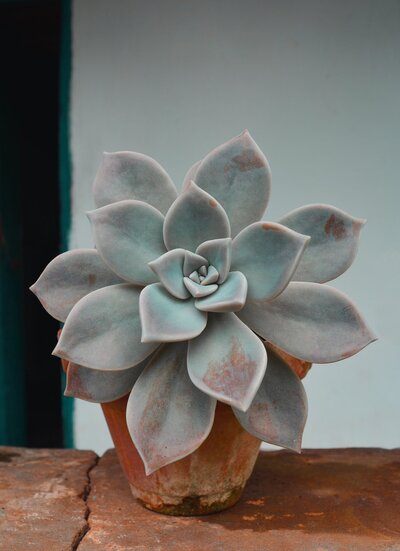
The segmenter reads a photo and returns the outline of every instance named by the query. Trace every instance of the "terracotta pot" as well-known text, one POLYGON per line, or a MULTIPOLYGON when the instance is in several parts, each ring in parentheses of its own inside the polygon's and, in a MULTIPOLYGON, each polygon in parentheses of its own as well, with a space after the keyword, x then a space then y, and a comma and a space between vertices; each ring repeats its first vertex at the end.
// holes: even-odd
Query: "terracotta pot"
POLYGON ((246 432, 240 425, 229 406, 219 403, 217 405, 214 425, 209 436, 195 452, 185 458, 164 467, 146 477, 142 461, 129 435, 125 418, 127 396, 110 403, 102 404, 103 411, 122 467, 129 482, 133 495, 147 508, 161 513, 173 515, 202 515, 217 512, 232 506, 237 502, 252 471, 260 449, 260 440, 246 432))

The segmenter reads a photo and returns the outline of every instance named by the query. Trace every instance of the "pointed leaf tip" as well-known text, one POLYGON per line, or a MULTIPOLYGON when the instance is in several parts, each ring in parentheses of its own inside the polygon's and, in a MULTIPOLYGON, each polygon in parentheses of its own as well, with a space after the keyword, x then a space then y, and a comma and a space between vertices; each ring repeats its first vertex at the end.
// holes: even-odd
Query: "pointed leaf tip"
POLYGON ((192 300, 181 300, 174 297, 168 293, 161 283, 155 283, 144 288, 141 293, 139 303, 143 342, 174 342, 192 339, 198 336, 204 329, 207 323, 207 314, 196 309, 192 300))
POLYGON ((166 252, 162 236, 164 217, 157 209, 141 201, 131 200, 125 200, 99 208, 94 211, 90 218, 92 225, 96 246, 105 261, 115 273, 125 280, 138 285, 145 285, 157 281, 157 277, 147 264, 162 255, 166 252))
POLYGON ((188 369, 191 380, 202 391, 219 400, 244 411, 249 407, 260 385, 265 372, 267 361, 267 356, 265 348, 258 337, 232 313, 210 314, 206 328, 200 336, 189 342, 188 355, 188 369))
POLYGON ((50 315, 59 320, 64 322, 75 304, 86 295, 100 288, 122 283, 121 278, 114 273, 103 260, 99 253, 94 249, 74 249, 57 256, 49 263, 38 279, 30 288, 50 315))
POLYGON ((176 200, 170 208, 165 218, 163 235, 166 247, 170 250, 176 248, 181 248, 194 252, 201 243, 208 240, 230 236, 230 225, 227 215, 221 205, 208 193, 201 189, 191 180, 184 192, 176 200))
POLYGON ((126 369, 138 364, 157 348, 157 343, 140 344, 141 328, 139 314, 139 289, 132 285, 126 284, 120 284, 107 287, 94 291, 79 301, 69 315, 64 326, 59 340, 53 352, 56 355, 77 364, 106 371, 126 369))
POLYGON ((262 301, 248 300, 244 308, 237 314, 245 323, 266 340, 294 357, 313 363, 331 363, 350 357, 375 340, 375 336, 366 324, 362 316, 352 301, 345 294, 334 288, 324 284, 305 282, 291 282, 285 290, 278 297, 271 301, 262 301))
POLYGON ((245 412, 233 410, 240 423, 249 433, 266 442, 286 448, 296 452, 300 454, 302 437, 307 417, 307 398, 302 383, 289 367, 272 352, 269 352, 268 366, 264 378, 254 399, 249 409, 245 412))
POLYGON ((126 151, 121 152, 109 153, 105 152, 93 186, 93 193, 96 207, 100 207, 123 200, 130 199, 142 201, 157 208, 164 215, 177 196, 176 188, 164 168, 156 161, 150 157, 136 152, 126 151))
POLYGON ((232 237, 245 227, 261 218, 267 205, 270 192, 271 175, 268 162, 258 146, 246 129, 241 134, 210 152, 203 160, 197 170, 195 178, 197 185, 209 193, 219 201, 227 213, 231 224, 232 237))
POLYGON ((367 220, 353 217, 344 211, 330 205, 320 204, 311 204, 294 210, 280 219, 280 223, 300 233, 310 235, 311 239, 308 247, 301 259, 293 277, 294 281, 309 281, 319 283, 324 283, 336 278, 347 270, 354 260, 358 249, 360 231, 367 220))
POLYGON ((213 424, 216 401, 200 391, 193 385, 188 376, 186 363, 187 343, 177 343, 163 346, 139 377, 129 397, 126 415, 128 428, 133 441, 144 463, 147 476, 162 467, 185 457, 196 450, 208 436, 213 424))
POLYGON ((69 363, 67 374, 66 388, 63 395, 70 396, 94 403, 107 403, 118 399, 130 392, 134 384, 148 363, 150 358, 146 358, 143 362, 133 367, 124 370, 116 371, 106 371, 89 368, 72 363, 69 363))
POLYGON ((242 272, 248 281, 248 293, 249 299, 260 300, 271 300, 282 292, 289 283, 310 240, 309 236, 298 233, 280 224, 269 222, 256 222, 240 232, 233 241, 232 250, 232 269, 242 272))

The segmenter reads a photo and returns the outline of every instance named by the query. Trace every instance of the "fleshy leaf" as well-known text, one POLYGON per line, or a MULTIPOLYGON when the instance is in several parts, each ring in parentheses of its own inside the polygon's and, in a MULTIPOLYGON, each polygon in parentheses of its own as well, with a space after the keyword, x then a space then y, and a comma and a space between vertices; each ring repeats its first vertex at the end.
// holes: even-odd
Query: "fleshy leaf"
POLYGON ((219 277, 219 273, 218 272, 214 266, 210 265, 208 268, 207 273, 201 281, 201 285, 206 286, 214 283, 218 281, 219 277))
POLYGON ((188 276, 191 280, 199 284, 201 283, 200 277, 198 272, 195 270, 188 276))
POLYGON ((202 311, 213 312, 233 312, 241 310, 245 304, 247 295, 247 281, 244 275, 240 272, 231 272, 229 275, 227 280, 211 295, 204 298, 197 299, 195 302, 195 307, 202 311))
POLYGON ((49 263, 36 282, 30 289, 38 298, 48 313, 58 320, 64 322, 74 305, 84 296, 97 289, 122 282, 121 278, 112 272, 95 249, 76 249, 60 254, 49 263))
POLYGON ((185 251, 185 257, 183 267, 183 272, 185 276, 189 276, 194 270, 197 270, 203 266, 208 266, 208 260, 198 254, 193 253, 189 251, 185 251))
POLYGON ((96 207, 100 207, 123 200, 130 199, 142 201, 153 206, 161 212, 165 214, 177 196, 177 191, 172 181, 160 164, 150 157, 136 152, 124 151, 113 153, 105 153, 94 183, 93 193, 96 207))
POLYGON ((65 396, 70 396, 94 403, 104 403, 113 401, 118 399, 130 392, 134 384, 143 370, 150 361, 150 357, 134 367, 118 371, 109 371, 99 370, 78 365, 74 363, 69 363, 67 371, 65 396))
POLYGON ((140 295, 140 316, 142 328, 142 342, 146 343, 155 342, 174 342, 192 339, 201 333, 204 329, 207 323, 207 314, 198 310, 195 308, 193 299, 184 301, 177 299, 169 294, 161 284, 157 283, 148 286, 143 289, 140 295))
POLYGON ((127 407, 127 424, 132 439, 143 461, 147 475, 168 464, 183 458, 195 451, 207 437, 211 430, 215 414, 216 400, 203 393, 192 384, 187 373, 186 357, 187 343, 165 345, 155 356, 140 376, 131 393, 127 407))
POLYGON ((53 354, 77 364, 108 371, 126 369, 138 364, 157 348, 157 343, 141 343, 141 327, 139 315, 139 299, 140 289, 130 284, 119 284, 97 290, 82 298, 73 308, 67 319, 56 347, 53 354))
POLYGON ((229 218, 231 225, 232 236, 234 236, 245 227, 254 222, 260 220, 264 213, 269 199, 271 174, 267 160, 247 130, 243 133, 215 149, 204 158, 199 167, 195 176, 195 181, 197 185, 212 195, 224 208, 229 218))
POLYGON ((199 337, 189 342, 188 355, 188 369, 190 378, 200 390, 221 401, 236 407, 242 411, 246 411, 250 405, 261 383, 265 372, 267 361, 267 356, 265 348, 260 339, 232 313, 209 314, 207 327, 199 337))
POLYGON ((232 409, 245 430, 263 441, 295 451, 300 452, 302 436, 307 417, 307 398, 302 383, 289 367, 270 351, 268 357, 268 366, 264 378, 256 395, 249 409, 245 412, 232 409))
POLYGON ((164 217, 157 209, 140 201, 126 200, 109 205, 88 213, 93 229, 95 241, 98 250, 108 265, 120 276, 127 281, 140 285, 145 285, 157 281, 157 277, 147 264, 162 255, 166 252, 162 236, 164 217))
POLYGON ((199 284, 187 277, 185 277, 183 281, 187 289, 194 298, 198 298, 205 297, 212 294, 218 289, 218 285, 214 284, 206 285, 199 284))
POLYGON ((237 315, 258 334, 287 353, 297 358, 314 363, 328 363, 338 361, 351 356, 376 339, 375 335, 369 329, 355 306, 345 294, 324 284, 301 282, 291 282, 280 296, 270 302, 264 301, 248 300, 245 306, 237 315))
POLYGON ((150 267, 158 277, 166 289, 174 296, 182 300, 188 298, 190 295, 183 282, 183 269, 186 252, 184 249, 172 249, 153 261, 149 263, 150 267))
POLYGON ((202 161, 203 160, 199 160, 190 167, 190 168, 187 172, 184 178, 182 189, 183 193, 186 190, 190 183, 192 181, 196 182, 196 177, 197 171, 202 161))
POLYGON ((268 222, 256 222, 239 233, 233 241, 232 250, 232 270, 239 270, 245 275, 248 282, 248 297, 253 299, 270 300, 281 293, 289 282, 294 272, 308 241, 309 237, 293 231, 279 224, 268 222))
POLYGON ((203 243, 197 248, 196 253, 205 257, 211 265, 215 267, 219 274, 219 283, 223 283, 227 277, 231 266, 232 244, 232 238, 224 238, 222 239, 216 239, 207 241, 203 243))
POLYGON ((315 204, 304 206, 289 213, 281 219, 280 223, 300 233, 311 236, 311 240, 298 265, 293 277, 297 281, 309 281, 323 283, 336 278, 349 268, 357 253, 360 230, 364 224, 365 220, 355 218, 343 211, 332 206, 315 204))
POLYGON ((218 202, 210 195, 201 189, 192 181, 183 193, 178 197, 169 210, 165 218, 164 227, 164 241, 168 249, 178 248, 182 248, 193 251, 204 241, 212 239, 230 236, 230 227, 228 218, 224 210, 218 202))

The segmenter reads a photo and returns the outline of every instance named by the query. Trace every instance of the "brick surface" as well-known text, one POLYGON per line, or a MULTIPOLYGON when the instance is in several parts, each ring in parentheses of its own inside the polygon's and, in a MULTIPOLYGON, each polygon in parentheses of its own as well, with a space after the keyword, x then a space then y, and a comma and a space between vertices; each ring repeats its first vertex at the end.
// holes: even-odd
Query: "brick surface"
POLYGON ((0 551, 70 551, 75 550, 87 528, 87 506, 85 501, 88 482, 88 473, 95 464, 98 457, 93 452, 70 450, 46 450, 0 447, 0 551))
POLYGON ((88 502, 91 513, 89 519, 90 529, 79 546, 79 551, 292 551, 400 551, 400 450, 387 451, 378 449, 346 449, 342 450, 311 450, 298 455, 287 452, 261 452, 256 468, 241 502, 228 511, 206 517, 186 518, 168 517, 145 510, 132 499, 128 485, 124 479, 114 451, 107 452, 92 473, 92 484, 88 502))
POLYGON ((96 467, 95 453, 70 450, 28 450, 17 448, 0 448, 0 551, 60 551, 270 551, 400 551, 400 450, 360 449, 332 450, 309 450, 300 455, 284 452, 261 452, 256 468, 241 502, 228 511, 205 517, 186 518, 168 517, 145 510, 133 499, 113 451, 106 452, 96 467))

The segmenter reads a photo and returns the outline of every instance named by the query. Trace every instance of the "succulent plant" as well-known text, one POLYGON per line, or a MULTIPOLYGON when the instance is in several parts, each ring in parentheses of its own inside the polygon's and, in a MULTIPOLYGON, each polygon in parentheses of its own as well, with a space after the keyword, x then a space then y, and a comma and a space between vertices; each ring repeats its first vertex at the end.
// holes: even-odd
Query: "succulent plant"
POLYGON ((127 409, 127 422, 131 437, 143 460, 148 474, 195 451, 211 431, 217 399, 231 406, 243 428, 266 442, 299 451, 308 408, 302 383, 276 349, 307 362, 332 363, 356 353, 375 339, 349 297, 324 283, 342 274, 355 258, 360 230, 364 222, 328 205, 309 205, 295 210, 276 222, 261 221, 270 194, 270 170, 267 160, 247 131, 215 149, 188 171, 180 195, 165 170, 151 157, 132 152, 105 154, 94 183, 95 210, 88 212, 96 248, 71 250, 58 256, 48 265, 32 289, 48 312, 65 324, 54 354, 69 362, 66 394, 97 402, 109 402, 130 393, 127 409), (267 349, 264 340, 274 346, 267 349))

